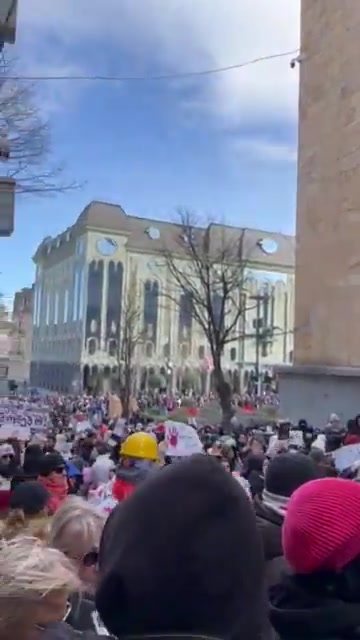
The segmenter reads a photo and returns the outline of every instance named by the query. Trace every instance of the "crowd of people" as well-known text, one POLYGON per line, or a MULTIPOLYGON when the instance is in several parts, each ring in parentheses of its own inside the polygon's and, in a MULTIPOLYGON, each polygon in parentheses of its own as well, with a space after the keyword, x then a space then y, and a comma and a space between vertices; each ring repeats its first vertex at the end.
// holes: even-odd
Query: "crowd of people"
POLYGON ((109 415, 108 398, 72 397, 51 400, 51 426, 45 434, 35 434, 28 443, 8 439, 0 444, 0 640, 94 640, 98 638, 194 637, 232 640, 325 638, 357 638, 360 628, 360 462, 353 457, 360 442, 360 415, 344 426, 334 413, 325 429, 315 430, 303 420, 295 428, 287 421, 265 426, 239 426, 226 432, 218 425, 189 425, 199 442, 199 451, 191 455, 170 456, 168 423, 137 417, 130 424, 109 415), (350 466, 338 465, 337 453, 352 450, 350 466))

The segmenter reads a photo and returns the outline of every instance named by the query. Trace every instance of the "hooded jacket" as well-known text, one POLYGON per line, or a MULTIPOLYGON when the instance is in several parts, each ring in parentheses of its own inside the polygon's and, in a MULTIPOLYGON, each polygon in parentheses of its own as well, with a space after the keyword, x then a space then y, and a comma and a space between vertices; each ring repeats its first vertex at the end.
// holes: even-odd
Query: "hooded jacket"
POLYGON ((270 622, 281 640, 303 640, 311 638, 311 640, 345 640, 360 639, 360 595, 357 602, 346 601, 337 591, 334 581, 328 580, 326 576, 313 576, 288 576, 279 586, 273 587, 270 591, 270 622))

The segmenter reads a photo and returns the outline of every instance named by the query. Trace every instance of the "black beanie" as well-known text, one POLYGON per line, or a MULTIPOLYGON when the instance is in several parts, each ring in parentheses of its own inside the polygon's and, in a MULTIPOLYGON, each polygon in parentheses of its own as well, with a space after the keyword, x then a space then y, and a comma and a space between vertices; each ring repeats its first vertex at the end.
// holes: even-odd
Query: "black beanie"
POLYGON ((303 484, 309 481, 320 478, 320 470, 314 461, 306 455, 301 453, 282 453, 273 458, 269 463, 265 475, 265 489, 269 492, 273 494, 285 497, 290 497, 295 490, 303 484))
POLYGON ((44 454, 39 462, 39 472, 41 476, 46 477, 50 475, 50 474, 58 469, 65 468, 65 461, 63 457, 57 452, 50 453, 44 454))
POLYGON ((264 561, 252 504, 239 483, 209 456, 194 456, 158 471, 113 511, 106 523, 101 542, 99 558, 100 576, 95 605, 108 632, 118 637, 129 635, 174 633, 205 634, 219 637, 253 639, 258 638, 264 621, 264 593, 263 589, 264 561))

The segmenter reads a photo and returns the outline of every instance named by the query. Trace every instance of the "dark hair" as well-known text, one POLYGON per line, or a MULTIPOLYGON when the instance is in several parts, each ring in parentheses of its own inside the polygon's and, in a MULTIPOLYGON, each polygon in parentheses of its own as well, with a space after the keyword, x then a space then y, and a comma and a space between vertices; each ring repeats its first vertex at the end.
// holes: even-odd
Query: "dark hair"
POLYGON ((50 496, 49 492, 47 490, 40 482, 32 480, 20 483, 14 490, 10 497, 9 506, 10 510, 22 510, 25 516, 34 516, 44 510, 49 500, 50 496))
POLYGON ((39 444, 30 444, 25 450, 23 466, 24 473, 31 475, 38 476, 40 471, 40 462, 43 456, 43 452, 39 444))

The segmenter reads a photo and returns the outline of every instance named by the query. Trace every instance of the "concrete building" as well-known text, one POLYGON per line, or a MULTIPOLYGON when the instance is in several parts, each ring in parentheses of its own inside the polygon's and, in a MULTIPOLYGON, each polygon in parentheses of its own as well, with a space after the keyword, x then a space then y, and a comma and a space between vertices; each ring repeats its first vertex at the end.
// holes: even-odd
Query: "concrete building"
POLYGON ((282 408, 295 420, 304 416, 317 425, 323 425, 331 412, 336 412, 344 420, 359 413, 360 377, 360 344, 358 332, 360 324, 360 305, 359 301, 360 267, 358 239, 360 232, 360 196, 359 177, 360 155, 360 88, 358 68, 360 53, 360 0, 314 2, 310 0, 302 0, 299 123, 296 275, 296 290, 294 367, 279 370, 282 408))
POLYGON ((12 325, 10 331, 10 343, 9 356, 10 358, 8 378, 19 384, 28 383, 30 376, 31 348, 32 342, 32 327, 33 299, 34 287, 25 288, 15 293, 13 304, 12 319, 12 325))
MULTIPOLYGON (((129 216, 120 206, 93 201, 84 210, 73 225, 55 238, 46 237, 35 252, 36 276, 34 295, 31 385, 64 391, 92 387, 108 388, 119 364, 117 345, 122 310, 129 291, 136 295, 141 315, 140 323, 146 328, 146 339, 137 345, 134 357, 137 385, 144 388, 151 373, 169 374, 171 388, 181 385, 186 374, 191 373, 201 391, 210 385, 209 350, 204 336, 191 317, 187 317, 176 304, 164 300, 161 289, 169 284, 169 275, 156 263, 165 246, 178 251, 181 228, 175 224, 129 216)), ((248 266, 247 296, 265 293, 258 310, 254 304, 247 313, 241 338, 227 346, 223 361, 236 389, 244 385, 256 366, 265 371, 270 371, 274 364, 290 362, 293 346, 294 263, 294 237, 250 229, 245 231, 245 241, 251 252, 251 262, 248 266), (271 345, 260 347, 255 336, 257 323, 262 327, 274 327, 271 345)), ((211 224, 207 231, 214 238, 220 227, 211 224)), ((227 233, 240 236, 242 229, 228 228, 227 233)))

